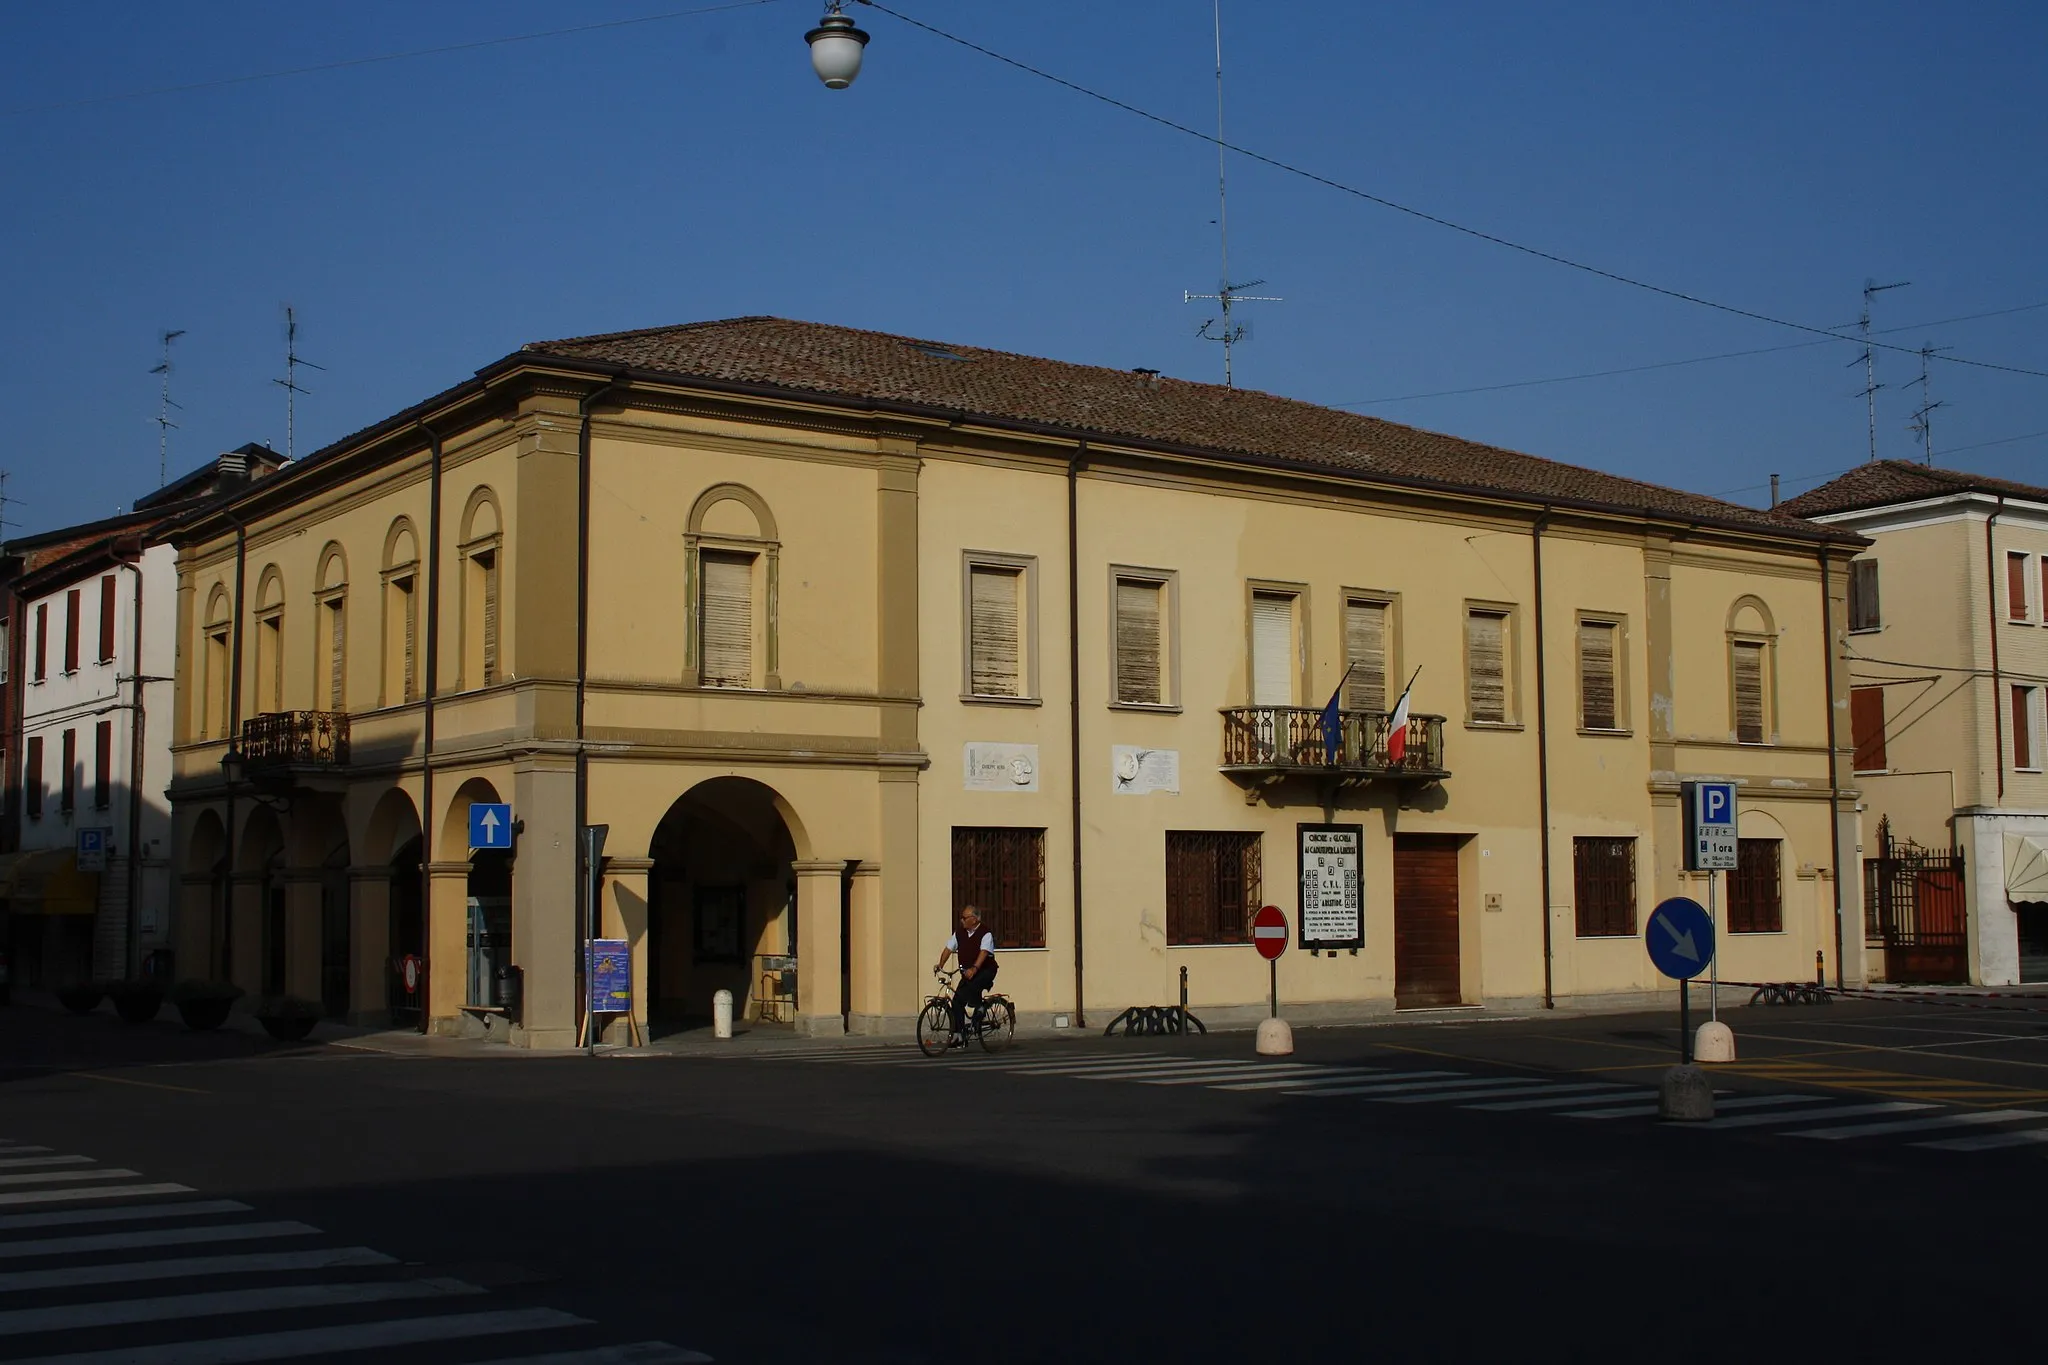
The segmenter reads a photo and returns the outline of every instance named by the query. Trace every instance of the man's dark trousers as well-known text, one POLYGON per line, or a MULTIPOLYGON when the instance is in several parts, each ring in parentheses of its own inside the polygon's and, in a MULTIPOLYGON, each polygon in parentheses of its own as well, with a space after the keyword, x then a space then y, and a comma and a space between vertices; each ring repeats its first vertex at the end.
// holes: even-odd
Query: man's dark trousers
POLYGON ((985 991, 991 987, 997 972, 996 964, 991 963, 983 966, 971 976, 963 976, 955 991, 952 1002, 952 1025, 955 1033, 965 1035, 965 1018, 969 1011, 979 1007, 985 991))

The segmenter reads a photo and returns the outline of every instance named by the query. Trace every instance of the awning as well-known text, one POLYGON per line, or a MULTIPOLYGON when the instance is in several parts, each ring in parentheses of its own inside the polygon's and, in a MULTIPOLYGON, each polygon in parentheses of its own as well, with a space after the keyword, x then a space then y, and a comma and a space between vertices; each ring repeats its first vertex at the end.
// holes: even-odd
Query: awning
POLYGON ((49 849, 18 852, 0 860, 0 887, 4 887, 12 914, 48 914, 93 915, 97 910, 100 874, 79 872, 73 849, 49 849))
POLYGON ((2048 837, 2019 835, 2008 833, 2004 835, 2005 851, 2005 885, 2008 899, 2015 901, 2048 902, 2048 837))

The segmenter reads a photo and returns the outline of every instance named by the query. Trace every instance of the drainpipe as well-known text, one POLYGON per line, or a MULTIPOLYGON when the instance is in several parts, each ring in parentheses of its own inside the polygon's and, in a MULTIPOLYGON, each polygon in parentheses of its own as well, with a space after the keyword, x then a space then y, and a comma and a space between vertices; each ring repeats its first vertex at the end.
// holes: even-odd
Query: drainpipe
POLYGON ((137 562, 126 566, 134 575, 131 673, 134 689, 134 704, 131 717, 131 748, 129 765, 127 854, 128 864, 127 907, 124 954, 124 974, 131 977, 138 974, 137 956, 141 861, 140 853, 142 792, 145 770, 145 739, 143 635, 144 578, 139 555, 137 562))
POLYGON ((1833 623, 1827 551, 1824 545, 1818 553, 1820 562, 1823 616, 1824 671, 1826 692, 1826 733, 1830 803, 1830 852, 1833 871, 1835 908, 1834 939, 1836 985, 1839 990, 1845 986, 1844 965, 1845 937, 1839 807, 1835 665, 1836 642, 1833 623))
POLYGON ((1086 1028, 1084 997, 1083 833, 1080 677, 1078 607, 1078 474, 1087 461, 1087 443, 1081 442, 1069 462, 1067 474, 1067 544, 1069 656, 1069 712, 1073 921, 1074 1025, 1077 1030, 1086 1028))
POLYGON ((1540 836, 1539 842, 1542 890, 1543 1008, 1555 1008, 1553 972, 1551 815, 1548 776, 1547 688, 1545 652, 1542 533, 1552 513, 1547 505, 1532 526, 1532 542, 1538 762, 1540 836))
POLYGON ((418 1032, 425 1035, 431 1029, 432 938, 432 864, 435 860, 433 832, 435 806, 434 763, 439 657, 442 497, 443 489, 443 446, 438 434, 421 422, 420 429, 428 440, 430 464, 430 495, 426 582, 426 629, 423 700, 421 883, 422 964, 418 1032))
MULTIPOLYGON (((596 938, 596 906, 585 905, 590 871, 583 866, 584 842, 582 831, 589 822, 588 802, 589 766, 585 743, 589 629, 588 624, 590 546, 592 411, 597 402, 625 382, 621 376, 613 376, 578 401, 577 474, 577 594, 575 712, 575 840, 578 862, 575 891, 571 901, 579 925, 588 924, 590 938, 596 938)), ((590 993, 587 984, 579 984, 574 1015, 580 1029, 589 1024, 585 1017, 590 993)), ((578 982, 587 968, 586 951, 575 944, 578 982)), ((594 1026, 589 1037, 595 1045, 594 1026)))
POLYGON ((1987 594, 1990 628, 1991 682, 1993 695, 1991 707, 1994 723, 1994 762, 1997 796, 2001 806, 2005 793, 2004 768, 2004 699, 2001 695, 1999 644, 2000 615, 1998 610, 1997 569, 1993 532, 1994 525, 2003 509, 2003 494, 1998 494, 1997 505, 1987 518, 1985 541, 1987 573, 1987 594))
MULTIPOLYGON (((234 525, 236 538, 229 692, 228 744, 231 749, 239 744, 241 726, 244 601, 246 570, 247 526, 231 508, 222 508, 223 515, 234 525)), ((226 827, 224 855, 226 874, 221 921, 222 935, 219 958, 230 968, 221 974, 231 980, 234 935, 236 828, 235 796, 233 786, 228 784, 226 794, 226 827)))

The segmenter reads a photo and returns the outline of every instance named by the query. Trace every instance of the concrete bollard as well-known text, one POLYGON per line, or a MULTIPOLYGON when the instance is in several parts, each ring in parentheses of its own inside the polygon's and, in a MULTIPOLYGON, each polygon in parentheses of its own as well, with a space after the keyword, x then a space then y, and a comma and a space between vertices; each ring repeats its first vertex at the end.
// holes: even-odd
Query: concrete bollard
POLYGON ((1728 1025, 1714 1020, 1701 1025, 1696 1032, 1694 1055, 1696 1061, 1702 1063, 1723 1063, 1736 1061, 1735 1044, 1731 1030, 1728 1025))
POLYGON ((714 1036, 718 1039, 730 1039, 733 1035, 733 997, 731 991, 722 989, 715 993, 713 998, 714 1036))
POLYGON ((1712 1086, 1704 1071, 1693 1065, 1674 1066, 1664 1073, 1660 1087, 1659 1118, 1668 1121, 1711 1121, 1715 1115, 1712 1086))
POLYGON ((1290 1025, 1286 1021, 1278 1018, 1269 1018, 1259 1022, 1256 1038, 1256 1052, 1263 1056, 1290 1056, 1294 1050, 1290 1025))

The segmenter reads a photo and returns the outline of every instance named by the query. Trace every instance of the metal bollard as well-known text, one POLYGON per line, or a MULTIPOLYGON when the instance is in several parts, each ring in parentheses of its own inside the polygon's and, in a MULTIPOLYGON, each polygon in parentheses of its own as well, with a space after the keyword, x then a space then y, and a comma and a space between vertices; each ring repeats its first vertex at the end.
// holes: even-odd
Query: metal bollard
POLYGON ((1823 950, 1816 950, 1816 968, 1815 985, 1822 988, 1825 984, 1824 955, 1823 950))
POLYGON ((733 1037, 733 996, 730 990, 721 989, 715 993, 713 999, 714 1033, 715 1038, 723 1040, 733 1037))

